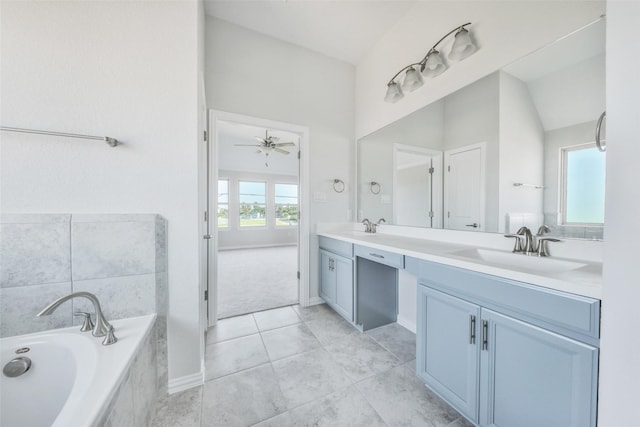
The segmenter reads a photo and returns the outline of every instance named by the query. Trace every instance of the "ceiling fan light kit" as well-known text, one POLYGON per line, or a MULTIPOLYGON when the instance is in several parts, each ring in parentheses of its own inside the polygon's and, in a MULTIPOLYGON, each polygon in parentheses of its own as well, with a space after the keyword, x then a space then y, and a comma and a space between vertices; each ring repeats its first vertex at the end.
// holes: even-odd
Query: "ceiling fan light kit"
POLYGON ((450 52, 447 57, 449 60, 460 61, 468 57, 477 51, 477 47, 473 41, 468 30, 465 27, 472 24, 469 22, 455 28, 449 32, 444 36, 432 47, 421 61, 405 66, 392 77, 387 84, 387 89, 384 102, 395 103, 404 97, 404 92, 409 92, 417 89, 423 85, 423 81, 420 75, 432 78, 442 74, 448 67, 441 54, 436 48, 442 41, 455 32, 454 41, 450 52), (402 84, 398 84, 396 78, 405 71, 406 71, 402 84))
MULTIPOLYGON (((271 152, 275 152, 284 155, 290 154, 290 152, 280 147, 284 147, 295 146, 295 142, 276 142, 280 140, 278 137, 268 135, 268 130, 265 130, 265 137, 256 137, 254 138, 260 142, 257 144, 233 144, 236 146, 240 146, 259 147, 255 154, 264 154, 267 158, 271 152)), ((265 162, 265 166, 268 167, 268 162, 265 162)))

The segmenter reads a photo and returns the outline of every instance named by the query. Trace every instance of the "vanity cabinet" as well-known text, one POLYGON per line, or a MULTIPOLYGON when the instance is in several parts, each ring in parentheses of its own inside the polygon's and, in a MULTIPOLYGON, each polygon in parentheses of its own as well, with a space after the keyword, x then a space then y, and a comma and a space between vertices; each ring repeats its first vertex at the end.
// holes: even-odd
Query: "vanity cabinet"
POLYGON ((599 301, 446 266, 424 261, 419 273, 417 343, 417 374, 427 385, 478 426, 512 426, 533 427, 546 426, 583 427, 596 425, 597 370, 598 364, 598 329, 593 323, 599 321, 599 301))
POLYGON ((320 237, 320 295, 326 303, 330 306, 338 313, 350 322, 354 322, 354 272, 352 255, 353 245, 332 239, 320 237))

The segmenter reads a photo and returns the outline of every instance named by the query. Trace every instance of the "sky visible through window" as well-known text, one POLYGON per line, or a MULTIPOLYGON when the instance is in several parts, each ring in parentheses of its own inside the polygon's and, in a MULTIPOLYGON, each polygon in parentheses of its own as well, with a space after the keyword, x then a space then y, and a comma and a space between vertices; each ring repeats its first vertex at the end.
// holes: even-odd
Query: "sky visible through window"
POLYGON ((566 223, 595 224, 604 224, 605 172, 605 155, 594 147, 575 150, 566 150, 566 223))

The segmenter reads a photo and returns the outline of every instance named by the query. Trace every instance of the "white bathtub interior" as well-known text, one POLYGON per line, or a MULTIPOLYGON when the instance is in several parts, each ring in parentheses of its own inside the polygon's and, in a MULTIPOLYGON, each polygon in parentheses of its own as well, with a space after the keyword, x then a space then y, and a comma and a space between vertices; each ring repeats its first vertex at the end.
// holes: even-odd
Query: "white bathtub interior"
POLYGON ((90 332, 81 333, 77 327, 73 327, 13 337, 0 339, 1 366, 18 356, 29 357, 32 361, 31 369, 19 377, 9 378, 3 375, 0 388, 1 412, 0 424, 4 427, 37 426, 93 426, 108 415, 109 405, 128 370, 153 326, 156 316, 148 315, 112 321, 119 342, 103 347, 101 338, 93 337, 90 332), (15 350, 29 348, 29 352, 17 354, 15 350))

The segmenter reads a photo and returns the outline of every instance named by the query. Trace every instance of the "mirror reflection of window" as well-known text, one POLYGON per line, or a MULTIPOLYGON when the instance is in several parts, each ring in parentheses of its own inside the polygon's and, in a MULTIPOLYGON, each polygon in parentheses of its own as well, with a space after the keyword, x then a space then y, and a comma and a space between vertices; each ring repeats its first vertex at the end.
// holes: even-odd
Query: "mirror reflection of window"
POLYGON ((296 226, 298 222, 298 186, 295 184, 281 184, 277 183, 274 185, 275 201, 275 225, 279 227, 296 226))
POLYGON ((239 181, 239 220, 240 227, 266 227, 266 182, 239 181))
POLYGON ((219 179, 218 182, 218 193, 217 216, 217 222, 218 228, 229 228, 229 179, 219 179))
POLYGON ((562 187, 563 193, 561 209, 562 215, 562 221, 564 225, 604 225, 605 171, 605 153, 600 152, 593 143, 582 145, 562 148, 562 187))

